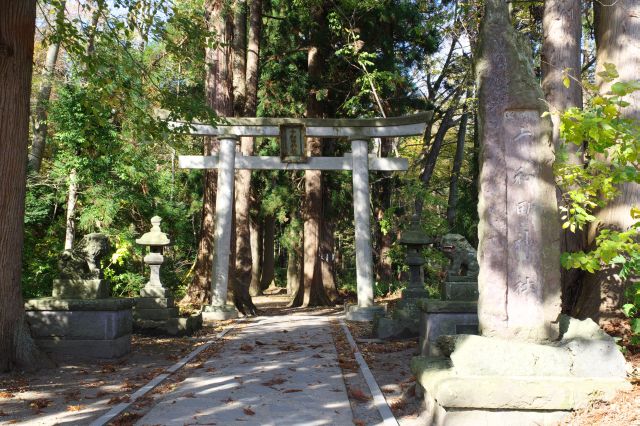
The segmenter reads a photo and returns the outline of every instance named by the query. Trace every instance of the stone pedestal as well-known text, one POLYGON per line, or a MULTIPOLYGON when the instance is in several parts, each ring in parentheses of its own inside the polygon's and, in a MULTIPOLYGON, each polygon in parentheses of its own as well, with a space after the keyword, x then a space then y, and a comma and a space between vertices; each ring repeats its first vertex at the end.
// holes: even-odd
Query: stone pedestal
POLYGON ((117 358, 130 353, 132 325, 131 308, 134 300, 130 299, 109 298, 105 299, 68 299, 42 298, 27 300, 25 304, 26 317, 31 329, 32 335, 38 346, 45 351, 57 357, 62 356, 68 356, 76 359, 109 358, 117 358))
POLYGON ((134 320, 134 332, 148 335, 164 335, 177 336, 188 335, 196 331, 202 327, 202 317, 201 313, 196 314, 188 317, 180 317, 178 309, 175 305, 174 299, 170 297, 141 297, 135 299, 134 320))
POLYGON ((84 279, 76 278, 74 279, 57 279, 53 280, 53 284, 52 297, 62 299, 99 299, 108 298, 110 295, 110 289, 108 283, 103 279, 98 278, 94 279, 84 279))
POLYGON ((612 338, 607 335, 591 320, 581 321, 564 317, 561 326, 562 337, 558 342, 541 344, 470 335, 444 336, 437 340, 440 357, 423 356, 414 358, 412 368, 425 401, 432 425, 459 425, 500 424, 527 425, 552 424, 562 419, 572 410, 586 406, 593 399, 609 399, 618 391, 632 387, 626 380, 626 367, 624 359, 612 338))
POLYGON ((228 305, 208 305, 203 308, 202 315, 202 320, 204 324, 214 321, 218 321, 231 319, 238 318, 238 312, 233 305, 228 305))
POLYGON ((369 322, 374 321, 375 318, 384 316, 385 312, 385 307, 377 305, 373 306, 363 307, 351 304, 347 304, 345 307, 345 317, 348 321, 369 322))
POLYGON ((471 301, 444 301, 440 300, 424 299, 417 304, 420 310, 420 325, 419 342, 420 354, 430 356, 440 356, 441 352, 437 345, 437 341, 440 336, 464 334, 478 334, 477 302, 471 301))

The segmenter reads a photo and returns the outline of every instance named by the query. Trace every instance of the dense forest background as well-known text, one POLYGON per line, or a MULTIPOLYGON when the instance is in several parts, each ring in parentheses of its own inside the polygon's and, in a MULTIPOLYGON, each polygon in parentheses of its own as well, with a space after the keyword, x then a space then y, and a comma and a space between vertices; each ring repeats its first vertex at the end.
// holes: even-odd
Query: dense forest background
MULTIPOLYGON (((478 126, 473 66, 484 5, 477 1, 367 0, 176 0, 169 2, 150 0, 39 1, 31 106, 31 141, 25 220, 26 227, 22 287, 25 297, 48 296, 60 253, 88 232, 103 232, 111 240, 112 254, 104 266, 115 296, 135 296, 145 281, 143 250, 133 240, 148 230, 150 217, 159 215, 174 244, 168 249, 162 278, 187 308, 201 306, 208 298, 213 249, 212 236, 216 173, 178 169, 177 155, 216 152, 217 142, 169 129, 156 111, 167 110, 170 118, 214 124, 224 117, 392 117, 428 110, 435 111, 422 138, 376 139, 370 148, 373 154, 409 157, 411 166, 407 173, 371 173, 371 209, 374 220, 374 258, 378 297, 401 287, 404 258, 396 237, 415 212, 431 237, 458 232, 477 245, 478 126)), ((632 84, 634 63, 612 36, 625 18, 617 6, 575 2, 509 2, 512 23, 523 40, 522 54, 530 58, 552 114, 558 159, 558 182, 564 226, 562 245, 564 266, 575 269, 563 273, 563 309, 571 314, 598 317, 601 300, 611 301, 609 310, 621 307, 625 286, 602 284, 622 266, 622 282, 640 266, 640 257, 632 234, 598 234, 603 226, 626 230, 636 221, 628 213, 638 197, 637 124, 625 120, 637 118, 637 85, 632 84), (626 154, 603 164, 599 156, 621 142, 630 143, 626 154), (621 195, 623 211, 598 210, 621 195)), ((273 284, 287 288, 294 306, 333 303, 355 286, 350 173, 237 172, 231 292, 240 311, 255 311, 251 298, 273 284)), ((426 276, 435 296, 446 260, 436 248, 427 248, 426 276)), ((278 155, 278 141, 272 138, 242 139, 240 149, 244 154, 278 155)), ((347 140, 309 141, 310 155, 342 155, 350 150, 347 140)), ((631 29, 629 38, 636 47, 639 34, 631 29)))

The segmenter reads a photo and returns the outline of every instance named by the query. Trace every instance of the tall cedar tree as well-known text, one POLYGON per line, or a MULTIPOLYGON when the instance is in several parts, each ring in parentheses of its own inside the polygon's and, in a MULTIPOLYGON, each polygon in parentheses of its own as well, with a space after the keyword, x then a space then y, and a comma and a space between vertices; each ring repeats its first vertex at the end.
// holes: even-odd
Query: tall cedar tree
MULTIPOLYGON (((225 4, 225 0, 208 0, 205 5, 205 13, 208 30, 217 35, 216 43, 207 45, 205 53, 205 65, 206 69, 205 84, 205 92, 208 106, 220 117, 233 117, 233 102, 231 60, 231 49, 233 18, 225 4)), ((187 290, 186 296, 182 300, 180 304, 202 306, 211 298, 211 288, 213 257, 214 252, 215 208, 217 177, 217 171, 213 169, 208 169, 204 171, 203 188, 203 202, 198 249, 193 279, 187 290)), ((215 138, 206 138, 203 147, 203 155, 213 155, 220 147, 215 138)))
POLYGON ((0 87, 0 201, 0 296, 0 371, 6 371, 14 367, 30 369, 43 366, 43 356, 36 347, 26 324, 20 283, 22 262, 24 206, 25 197, 29 115, 35 24, 35 0, 1 0, 0 5, 0 87))
MULTIPOLYGON (((637 80, 640 67, 640 19, 631 12, 640 8, 640 0, 606 0, 594 2, 594 13, 597 72, 603 71, 607 63, 615 64, 619 75, 619 82, 629 82, 637 80)), ((584 279, 577 305, 574 312, 579 318, 589 317, 596 320, 603 321, 621 315, 620 308, 623 301, 626 284, 618 277, 616 268, 606 268, 593 274, 587 274, 584 279)), ((588 243, 592 244, 598 232, 604 228, 626 230, 635 222, 630 215, 631 207, 640 205, 640 185, 636 183, 626 183, 621 186, 619 196, 602 209, 595 213, 597 220, 591 224, 588 234, 588 243)), ((640 120, 640 92, 636 91, 624 99, 631 104, 622 111, 623 118, 640 120)), ((611 83, 599 80, 600 91, 608 91, 611 83)))
MULTIPOLYGON (((298 289, 292 302, 292 306, 311 306, 326 305, 331 302, 325 292, 322 280, 322 266, 319 254, 321 240, 323 207, 322 172, 317 170, 305 170, 304 225, 303 262, 303 288, 298 289)), ((310 86, 307 98, 306 113, 307 118, 320 118, 324 116, 325 110, 324 102, 319 99, 321 95, 323 71, 326 64, 329 30, 327 17, 329 6, 327 1, 311 5, 312 26, 310 36, 310 44, 308 52, 308 71, 310 86)), ((322 155, 322 147, 320 138, 308 138, 308 154, 312 156, 322 155)))
MULTIPOLYGON (((542 86, 544 93, 552 113, 553 133, 553 139, 556 149, 560 146, 559 113, 573 107, 582 107, 582 89, 580 84, 581 70, 581 0, 546 0, 544 5, 541 67, 543 75, 542 86), (569 78, 569 87, 565 87, 565 78, 569 78)), ((576 301, 577 293, 583 272, 577 269, 567 270, 563 269, 561 277, 562 283, 562 295, 563 311, 569 314, 576 301)), ((561 233, 561 251, 577 252, 585 249, 586 243, 586 234, 579 230, 572 232, 568 229, 563 229, 561 233)), ((582 164, 583 160, 576 145, 567 146, 570 163, 575 164, 582 164)), ((562 203, 562 194, 558 189, 558 202, 562 203)))

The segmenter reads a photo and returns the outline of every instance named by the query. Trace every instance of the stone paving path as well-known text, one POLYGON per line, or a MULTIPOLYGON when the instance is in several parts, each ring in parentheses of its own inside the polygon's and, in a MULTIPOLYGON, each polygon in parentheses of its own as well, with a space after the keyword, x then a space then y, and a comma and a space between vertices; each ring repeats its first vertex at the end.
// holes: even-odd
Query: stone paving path
POLYGON ((136 424, 141 425, 184 425, 188 424, 247 425, 353 425, 353 417, 330 329, 330 318, 307 316, 281 316, 277 317, 263 317, 253 321, 228 340, 220 353, 206 362, 203 368, 198 369, 196 375, 187 378, 174 390, 168 394, 136 424))

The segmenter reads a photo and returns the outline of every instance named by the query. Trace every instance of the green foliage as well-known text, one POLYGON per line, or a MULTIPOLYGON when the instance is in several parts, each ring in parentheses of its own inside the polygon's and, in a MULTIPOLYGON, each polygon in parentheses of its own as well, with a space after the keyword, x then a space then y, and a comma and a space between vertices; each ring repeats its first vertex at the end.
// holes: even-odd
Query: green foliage
MULTIPOLYGON (((603 81, 611 83, 608 93, 596 93, 594 87, 588 84, 587 88, 593 92, 586 107, 582 110, 575 108, 570 109, 561 115, 560 131, 567 144, 574 144, 585 150, 586 166, 568 163, 566 152, 560 152, 556 166, 557 180, 566 193, 565 205, 561 207, 564 228, 572 231, 581 230, 596 221, 595 210, 606 206, 620 194, 620 186, 626 183, 640 183, 640 123, 623 115, 624 109, 631 105, 624 98, 640 89, 640 81, 614 82, 619 76, 613 64, 605 64, 605 70, 599 74, 603 81)), ((594 248, 587 252, 562 253, 561 263, 566 268, 579 268, 592 273, 608 266, 618 266, 622 280, 640 272, 640 247, 638 231, 640 227, 640 209, 634 205, 629 212, 635 223, 627 229, 601 229, 596 237, 594 248)), ((629 289, 629 302, 623 309, 628 317, 638 316, 640 284, 635 282, 629 289)), ((640 331, 640 319, 632 318, 632 328, 636 334, 640 331)))

